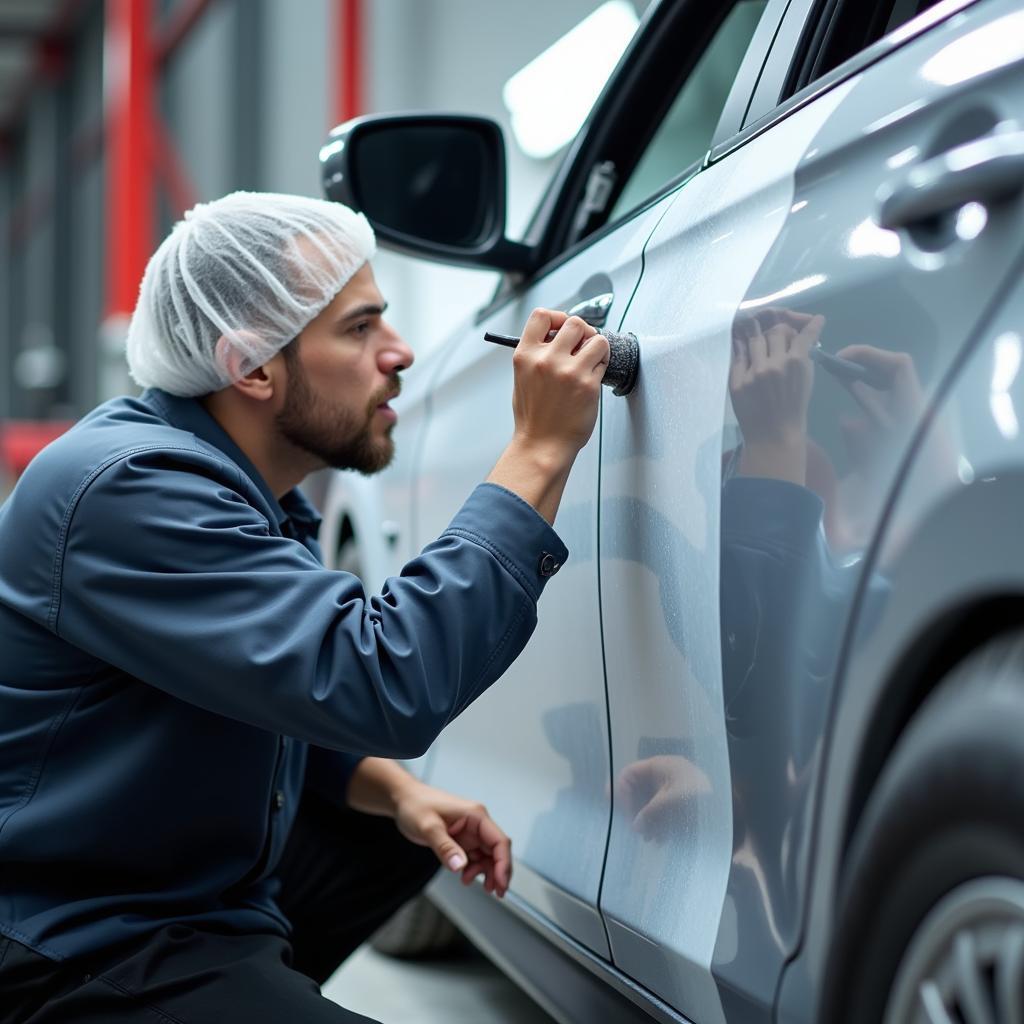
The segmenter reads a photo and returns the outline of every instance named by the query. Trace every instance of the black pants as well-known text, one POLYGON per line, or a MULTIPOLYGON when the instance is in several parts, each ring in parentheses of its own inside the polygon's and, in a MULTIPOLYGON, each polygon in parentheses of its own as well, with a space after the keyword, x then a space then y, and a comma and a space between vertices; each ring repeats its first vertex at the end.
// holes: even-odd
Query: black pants
POLYGON ((0 937, 0 1024, 272 1024, 338 1024, 370 1021, 321 997, 319 986, 389 915, 427 883, 439 864, 430 850, 406 842, 390 819, 339 811, 307 794, 285 850, 279 872, 283 887, 279 903, 295 928, 290 940, 271 934, 239 935, 181 925, 168 925, 135 947, 57 964, 12 940, 0 937))

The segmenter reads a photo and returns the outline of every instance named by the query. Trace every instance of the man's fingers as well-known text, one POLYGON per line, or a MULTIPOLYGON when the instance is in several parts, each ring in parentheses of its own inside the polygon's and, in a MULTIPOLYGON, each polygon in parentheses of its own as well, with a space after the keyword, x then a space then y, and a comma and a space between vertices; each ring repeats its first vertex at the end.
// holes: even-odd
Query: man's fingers
POLYGON ((752 335, 748 342, 748 351, 750 362, 750 369, 755 372, 761 370, 767 362, 768 356, 768 344, 765 335, 758 329, 752 335))
POLYGON ((486 870, 482 862, 472 862, 463 870, 461 880, 463 885, 468 885, 472 883, 478 875, 482 875, 486 870))
POLYGON ((825 318, 819 314, 809 320, 799 332, 792 342, 792 347, 799 350, 803 354, 809 353, 810 349, 819 344, 821 334, 825 324, 825 318))
POLYGON ((759 316, 768 316, 774 323, 782 322, 787 323, 799 331, 808 325, 810 321, 820 314, 814 314, 804 313, 782 307, 767 307, 759 312, 759 316))
POLYGON ((567 314, 561 311, 537 308, 530 314, 522 333, 519 347, 526 346, 527 348, 548 342, 548 334, 552 331, 558 331, 564 324, 567 318, 567 314))
POLYGON ((493 865, 493 878, 498 896, 503 896, 510 883, 511 873, 511 841, 506 837, 493 846, 491 853, 493 865))
POLYGON ((602 379, 609 364, 610 356, 610 345, 606 337, 600 334, 596 334, 583 343, 588 345, 588 358, 594 360, 591 369, 592 374, 599 372, 602 379))
MULTIPOLYGON (((578 355, 585 347, 590 346, 591 342, 602 336, 598 334, 597 329, 587 323, 587 328, 589 328, 589 333, 584 333, 583 337, 572 350, 570 354, 574 356, 578 355)), ((588 353, 593 350, 593 345, 588 349, 588 353)))
POLYGON ((791 341, 796 333, 792 327, 784 323, 778 323, 764 331, 767 347, 767 353, 770 358, 785 355, 789 350, 791 341))
POLYGON ((438 816, 437 820, 422 829, 422 835, 437 857, 440 862, 452 871, 460 871, 465 868, 469 860, 465 851, 462 846, 452 838, 443 820, 438 816))
POLYGON ((462 872, 462 882, 469 885, 478 875, 483 877, 485 890, 502 898, 509 887, 511 875, 511 839, 485 814, 467 816, 462 838, 469 859, 462 872))
POLYGON ((479 822, 479 835, 482 843, 488 852, 494 868, 493 877, 500 895, 503 895, 509 884, 511 875, 511 839, 487 816, 479 822))
POLYGON ((550 343, 553 351, 564 352, 571 355, 575 351, 588 339, 596 334, 596 329, 577 316, 572 316, 565 319, 550 343))

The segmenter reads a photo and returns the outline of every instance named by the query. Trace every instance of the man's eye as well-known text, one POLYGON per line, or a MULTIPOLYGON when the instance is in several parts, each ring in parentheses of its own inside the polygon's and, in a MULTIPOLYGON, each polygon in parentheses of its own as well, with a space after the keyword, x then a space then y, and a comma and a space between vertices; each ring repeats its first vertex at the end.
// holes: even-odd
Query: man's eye
POLYGON ((371 325, 369 321, 365 321, 356 324, 352 329, 357 336, 362 337, 368 333, 371 325))

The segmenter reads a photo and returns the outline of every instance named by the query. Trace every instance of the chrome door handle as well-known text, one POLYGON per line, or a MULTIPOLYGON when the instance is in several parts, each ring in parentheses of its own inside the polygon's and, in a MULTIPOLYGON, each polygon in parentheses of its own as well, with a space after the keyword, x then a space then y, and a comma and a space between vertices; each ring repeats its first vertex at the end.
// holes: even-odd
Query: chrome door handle
POLYGON ((614 293, 607 292, 592 296, 577 303, 568 310, 568 316, 578 316, 592 326, 599 328, 603 327, 614 299, 614 293))
POLYGON ((877 196, 879 204, 878 222, 881 227, 894 230, 906 228, 957 208, 971 201, 992 203, 1024 190, 1024 131, 1013 130, 995 133, 953 148, 914 167, 897 183, 883 185, 877 196))

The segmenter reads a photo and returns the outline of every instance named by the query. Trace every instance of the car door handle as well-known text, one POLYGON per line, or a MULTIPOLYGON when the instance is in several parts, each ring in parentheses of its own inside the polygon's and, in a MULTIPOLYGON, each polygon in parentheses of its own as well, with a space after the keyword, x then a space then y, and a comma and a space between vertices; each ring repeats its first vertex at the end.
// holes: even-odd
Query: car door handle
POLYGON ((611 291, 598 294, 577 303, 568 310, 568 316, 578 316, 593 327, 602 328, 606 322, 610 308, 614 300, 614 295, 611 291))
POLYGON ((998 132, 953 148, 914 167, 897 183, 883 185, 877 196, 879 203, 878 222, 881 227, 894 230, 906 228, 957 208, 971 201, 990 203, 1005 199, 1024 189, 1024 131, 1012 130, 998 132))

